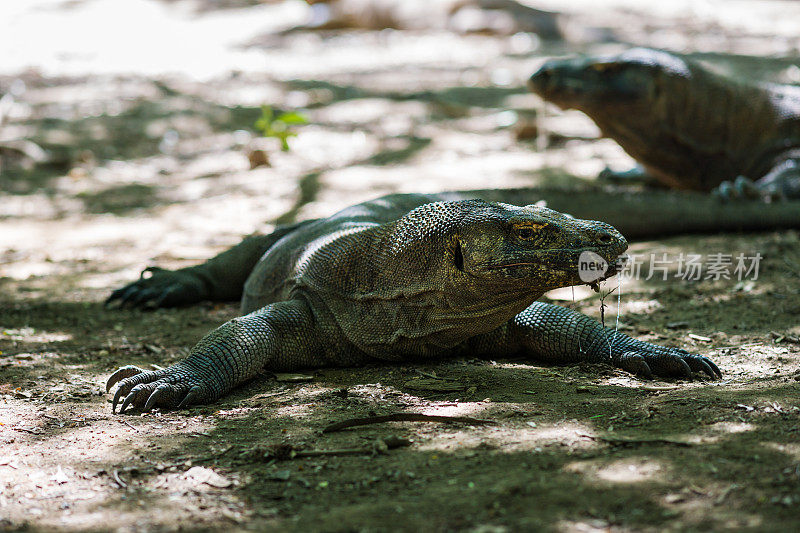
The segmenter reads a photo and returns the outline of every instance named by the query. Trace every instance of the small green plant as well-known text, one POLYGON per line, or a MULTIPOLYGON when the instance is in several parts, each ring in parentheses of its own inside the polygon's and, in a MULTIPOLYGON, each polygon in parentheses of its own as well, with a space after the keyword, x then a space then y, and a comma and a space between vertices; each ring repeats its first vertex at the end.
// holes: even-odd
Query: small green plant
POLYGON ((283 151, 289 151, 288 138, 298 135, 291 128, 294 126, 308 123, 308 118, 304 115, 294 111, 284 112, 277 115, 270 106, 261 106, 262 114, 260 118, 255 122, 255 127, 262 132, 265 137, 273 137, 279 140, 283 151))

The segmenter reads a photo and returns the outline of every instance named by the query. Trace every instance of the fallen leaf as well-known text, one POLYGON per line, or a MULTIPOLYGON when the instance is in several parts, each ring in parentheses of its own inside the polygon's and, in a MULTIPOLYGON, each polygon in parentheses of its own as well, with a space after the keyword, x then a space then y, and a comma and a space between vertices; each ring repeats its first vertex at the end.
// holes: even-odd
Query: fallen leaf
POLYGON ((69 478, 67 476, 63 471, 61 466, 59 465, 56 472, 50 479, 54 481, 59 484, 63 484, 69 482, 69 478))
POLYGON ((193 481, 199 484, 206 484, 218 488, 226 488, 232 485, 232 482, 228 479, 218 474, 209 468, 199 466, 195 466, 186 471, 184 478, 188 480, 193 481))

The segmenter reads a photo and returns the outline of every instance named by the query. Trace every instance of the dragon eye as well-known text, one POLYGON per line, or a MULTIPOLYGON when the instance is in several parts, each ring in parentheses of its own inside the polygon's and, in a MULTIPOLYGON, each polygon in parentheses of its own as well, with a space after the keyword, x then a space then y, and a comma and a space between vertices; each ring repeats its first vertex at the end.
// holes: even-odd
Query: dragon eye
POLYGON ((538 224, 534 223, 532 224, 527 224, 515 227, 514 229, 515 235, 519 238, 523 240, 528 240, 534 237, 539 229, 543 228, 547 224, 538 224))
POLYGON ((517 236, 523 239, 529 239, 533 234, 533 230, 530 228, 521 228, 517 229, 517 236))
POLYGON ((598 63, 593 63, 588 67, 592 70, 596 72, 601 73, 613 72, 619 69, 619 64, 611 62, 596 62, 598 63))

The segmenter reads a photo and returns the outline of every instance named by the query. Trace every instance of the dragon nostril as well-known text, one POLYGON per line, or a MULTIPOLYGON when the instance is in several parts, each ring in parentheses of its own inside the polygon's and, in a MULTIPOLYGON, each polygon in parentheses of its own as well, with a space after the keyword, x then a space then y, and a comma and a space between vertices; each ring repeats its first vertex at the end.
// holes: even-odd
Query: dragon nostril
POLYGON ((597 240, 600 244, 607 245, 612 243, 613 242, 613 238, 611 234, 603 231, 604 232, 599 232, 597 236, 597 240))

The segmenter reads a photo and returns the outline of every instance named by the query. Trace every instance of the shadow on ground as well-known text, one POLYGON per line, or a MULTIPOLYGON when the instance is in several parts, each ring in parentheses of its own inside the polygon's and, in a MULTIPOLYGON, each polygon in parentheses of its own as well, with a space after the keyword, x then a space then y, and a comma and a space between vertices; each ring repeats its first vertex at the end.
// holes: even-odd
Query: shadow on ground
MULTIPOLYGON (((796 527, 795 503, 800 502, 800 449, 796 444, 800 427, 796 382, 791 374, 767 375, 746 366, 773 357, 755 352, 744 358, 723 350, 713 357, 728 375, 725 382, 692 381, 643 382, 608 366, 541 367, 522 360, 448 360, 413 366, 376 364, 354 369, 319 369, 309 383, 284 383, 266 373, 212 405, 171 413, 111 415, 109 405, 98 396, 103 378, 120 364, 167 365, 183 357, 190 345, 206 331, 236 314, 234 306, 209 306, 152 312, 104 310, 96 304, 23 300, 1 302, 3 376, 0 391, 38 408, 15 422, 17 444, 30 450, 60 442, 89 443, 91 428, 112 428, 113 438, 97 441, 99 459, 63 464, 104 489, 87 502, 75 500, 70 504, 74 518, 112 510, 111 524, 135 518, 150 526, 171 521, 197 527, 219 527, 231 521, 284 529, 352 530, 371 527, 447 530, 483 525, 555 530, 573 527, 620 527, 658 530, 679 522, 681 529, 796 527), (468 416, 495 421, 491 426, 392 423, 321 434, 324 425, 344 419, 399 411, 468 416), (376 440, 392 436, 412 439, 413 445, 381 454, 287 458, 284 450, 334 450, 372 447, 376 440), (451 392, 418 391, 410 385, 422 372, 463 386, 451 392), (197 482, 195 476, 213 469, 223 481, 197 482), (183 501, 177 516, 170 497, 183 501)), ((724 315, 745 308, 759 312, 758 296, 717 302, 717 319, 707 314, 701 332, 730 326, 724 315)), ((669 334, 658 315, 635 314, 624 319, 669 334)), ((766 336, 769 330, 750 326, 747 335, 766 336)), ((789 320, 769 327, 790 327, 789 320)))

